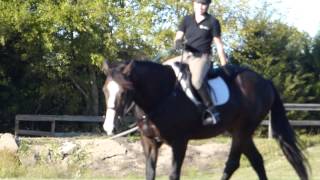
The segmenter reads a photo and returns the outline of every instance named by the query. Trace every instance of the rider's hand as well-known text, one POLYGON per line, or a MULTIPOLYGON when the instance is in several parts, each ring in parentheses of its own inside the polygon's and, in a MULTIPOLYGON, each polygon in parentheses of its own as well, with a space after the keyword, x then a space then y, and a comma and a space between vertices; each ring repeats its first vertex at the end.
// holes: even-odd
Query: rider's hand
POLYGON ((226 66, 228 65, 225 65, 221 66, 221 68, 227 76, 231 76, 232 74, 232 73, 228 67, 226 66))
POLYGON ((174 49, 178 50, 182 50, 184 48, 183 41, 182 39, 177 39, 174 44, 174 49))

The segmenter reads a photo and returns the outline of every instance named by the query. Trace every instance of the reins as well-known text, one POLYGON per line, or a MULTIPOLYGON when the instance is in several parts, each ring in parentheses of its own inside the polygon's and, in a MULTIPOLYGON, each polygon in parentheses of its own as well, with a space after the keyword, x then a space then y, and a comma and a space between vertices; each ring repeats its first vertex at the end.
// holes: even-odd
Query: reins
POLYGON ((125 115, 129 113, 132 109, 134 107, 135 103, 133 100, 130 105, 126 110, 124 114, 125 115))
MULTIPOLYGON (((148 124, 148 121, 156 116, 160 109, 164 109, 161 107, 164 107, 169 98, 173 97, 171 96, 176 96, 176 91, 179 86, 180 83, 183 78, 182 74, 182 70, 183 69, 179 68, 179 72, 177 73, 175 82, 170 94, 165 97, 159 104, 148 113, 147 113, 139 107, 138 107, 140 110, 142 114, 139 118, 139 119, 143 124, 144 127, 150 128, 148 124), (181 76, 179 79, 179 75, 181 74, 181 76)), ((157 142, 159 142, 161 141, 161 137, 156 136, 152 138, 157 142)), ((180 64, 182 64, 184 56, 184 50, 182 50, 181 55, 180 64)))
MULTIPOLYGON (((179 72, 178 72, 175 84, 175 87, 177 87, 180 83, 183 77, 182 74, 183 74, 181 68, 179 68, 179 72), (179 75, 181 74, 181 76, 179 79, 179 75)), ((180 63, 181 65, 183 61, 184 51, 183 49, 181 53, 180 63)))
MULTIPOLYGON (((169 56, 167 55, 171 54, 175 51, 177 50, 173 49, 170 49, 168 50, 162 51, 157 54, 156 57, 151 60, 153 62, 160 63, 160 59, 165 56, 169 56)), ((179 68, 179 73, 178 71, 176 78, 177 76, 174 88, 175 89, 181 81, 183 77, 181 76, 179 79, 179 75, 182 74, 182 70, 180 69, 179 68)), ((184 51, 186 48, 186 43, 183 43, 183 50, 182 48, 180 55, 181 53, 180 64, 184 63, 183 62, 183 58, 185 51, 184 51)))
MULTIPOLYGON (((158 112, 158 109, 163 106, 168 99, 168 98, 172 96, 176 96, 176 90, 178 87, 183 77, 181 76, 179 79, 179 75, 182 74, 182 70, 180 68, 179 71, 176 77, 177 77, 174 84, 173 88, 171 92, 165 99, 160 102, 158 106, 157 106, 149 113, 148 114, 144 112, 145 115, 142 118, 143 121, 150 119, 152 116, 158 112)), ((158 62, 161 58, 164 54, 166 55, 168 54, 163 53, 158 53, 160 54, 153 59, 154 60, 158 60, 154 62, 158 62), (161 54, 162 56, 160 56, 161 54)), ((180 63, 182 64, 183 60, 184 50, 182 50, 181 55, 180 63)), ((168 50, 170 51, 164 51, 167 52, 173 53, 173 49, 168 50)), ((184 47, 183 49, 185 49, 185 44, 184 47)))

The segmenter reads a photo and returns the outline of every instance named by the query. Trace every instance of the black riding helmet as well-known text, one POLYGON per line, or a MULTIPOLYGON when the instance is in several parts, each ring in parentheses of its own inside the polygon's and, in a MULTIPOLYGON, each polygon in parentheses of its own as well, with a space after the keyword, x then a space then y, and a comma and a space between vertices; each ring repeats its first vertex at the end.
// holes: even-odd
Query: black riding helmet
POLYGON ((210 4, 211 2, 211 0, 195 0, 193 1, 199 3, 204 4, 210 4))

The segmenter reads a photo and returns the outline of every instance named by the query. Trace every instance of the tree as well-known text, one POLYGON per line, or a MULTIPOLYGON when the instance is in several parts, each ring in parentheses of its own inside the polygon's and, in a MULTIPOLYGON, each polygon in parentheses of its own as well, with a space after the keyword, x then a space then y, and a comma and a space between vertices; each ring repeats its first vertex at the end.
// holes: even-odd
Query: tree
MULTIPOLYGON (((29 0, 25 1, 0 1, 0 8, 0 28, 0 50, 1 63, 0 70, 1 102, 9 102, 1 104, 1 117, 4 117, 3 112, 8 112, 11 119, 17 113, 69 114, 89 114, 96 115, 104 109, 103 104, 100 100, 101 88, 104 78, 100 72, 100 64, 106 58, 113 61, 135 58, 147 57, 155 53, 154 49, 171 44, 166 41, 173 34, 169 27, 165 28, 156 23, 167 21, 173 14, 174 8, 164 2, 154 1, 91 1, 87 0, 81 1, 74 1, 64 0, 60 1, 40 0, 29 0), (162 20, 157 13, 164 15, 162 20), (158 32, 158 37, 152 38, 158 32), (12 77, 16 77, 14 82, 12 77)), ((175 6, 180 6, 172 1, 167 1, 175 6)))
POLYGON ((315 102, 320 102, 320 30, 316 36, 315 36, 312 47, 312 60, 308 65, 307 70, 313 72, 313 81, 311 82, 309 82, 313 84, 313 89, 312 91, 315 97, 315 102))
POLYGON ((262 11, 254 17, 244 21, 243 28, 240 32, 241 42, 233 47, 232 57, 236 63, 247 65, 268 78, 273 80, 278 88, 283 94, 285 102, 308 102, 313 101, 316 97, 311 92, 312 87, 313 85, 309 83, 312 79, 312 73, 305 68, 311 60, 311 46, 310 48, 311 38, 304 33, 299 32, 296 28, 287 25, 278 20, 273 20, 266 13, 262 11))

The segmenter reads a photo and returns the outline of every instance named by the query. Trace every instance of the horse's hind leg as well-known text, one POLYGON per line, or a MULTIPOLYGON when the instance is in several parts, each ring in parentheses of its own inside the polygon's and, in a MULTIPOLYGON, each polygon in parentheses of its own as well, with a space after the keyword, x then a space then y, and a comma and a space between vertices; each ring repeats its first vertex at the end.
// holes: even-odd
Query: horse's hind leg
POLYGON ((240 165, 240 158, 242 153, 246 155, 254 169, 258 175, 260 180, 267 180, 266 174, 264 166, 263 159, 261 155, 257 149, 253 141, 251 136, 244 136, 246 137, 239 135, 234 135, 232 139, 232 143, 230 152, 226 165, 222 179, 223 180, 229 180, 232 175, 239 167, 240 165))
POLYGON ((241 151, 241 147, 240 140, 236 137, 235 136, 232 138, 232 142, 230 151, 227 162, 226 163, 223 175, 221 179, 223 180, 227 180, 230 179, 230 178, 235 171, 235 170, 239 168, 240 163, 241 151))
POLYGON ((160 143, 155 140, 142 135, 141 137, 141 141, 146 160, 146 180, 154 180, 156 175, 156 167, 158 155, 158 151, 161 145, 161 143, 160 143))
POLYGON ((265 171, 263 159, 261 155, 255 145, 252 138, 250 138, 243 142, 243 149, 242 147, 243 152, 249 160, 252 166, 258 175, 260 180, 267 180, 266 172, 265 171))

